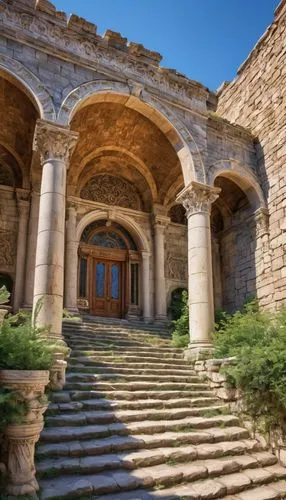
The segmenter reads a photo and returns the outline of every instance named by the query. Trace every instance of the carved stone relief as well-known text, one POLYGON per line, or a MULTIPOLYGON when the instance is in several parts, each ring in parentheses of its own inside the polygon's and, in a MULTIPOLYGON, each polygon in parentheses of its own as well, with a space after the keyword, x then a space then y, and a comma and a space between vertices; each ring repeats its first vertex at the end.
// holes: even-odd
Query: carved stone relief
POLYGON ((188 271, 187 260, 177 256, 170 253, 167 257, 167 263, 166 261, 167 266, 166 273, 168 278, 174 280, 185 282, 187 281, 188 273, 188 271))
POLYGON ((133 185, 129 183, 121 178, 105 174, 96 176, 89 180, 82 190, 81 195, 82 198, 103 203, 110 205, 115 205, 136 210, 141 210, 141 206, 140 199, 133 185))
POLYGON ((16 234, 9 232, 11 231, 0 230, 0 239, 1 243, 0 250, 0 266, 5 268, 9 268, 13 267, 15 263, 16 253, 16 234))

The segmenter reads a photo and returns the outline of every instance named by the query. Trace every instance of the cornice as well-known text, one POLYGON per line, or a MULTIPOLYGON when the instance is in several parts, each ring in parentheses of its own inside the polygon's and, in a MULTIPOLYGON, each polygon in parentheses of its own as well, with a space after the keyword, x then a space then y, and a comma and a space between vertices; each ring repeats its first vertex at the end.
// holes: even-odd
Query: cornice
POLYGON ((202 102, 207 102, 210 91, 201 84, 188 78, 175 70, 162 67, 159 65, 161 58, 160 54, 145 49, 142 45, 129 42, 119 34, 109 30, 102 36, 96 35, 96 26, 79 17, 73 15, 68 18, 64 13, 56 11, 55 7, 46 0, 38 0, 34 9, 35 0, 0 0, 0 16, 1 34, 20 42, 38 48, 57 57, 90 67, 94 70, 110 76, 135 80, 146 87, 159 91, 160 95, 164 95, 179 102, 196 111, 202 112, 202 102))

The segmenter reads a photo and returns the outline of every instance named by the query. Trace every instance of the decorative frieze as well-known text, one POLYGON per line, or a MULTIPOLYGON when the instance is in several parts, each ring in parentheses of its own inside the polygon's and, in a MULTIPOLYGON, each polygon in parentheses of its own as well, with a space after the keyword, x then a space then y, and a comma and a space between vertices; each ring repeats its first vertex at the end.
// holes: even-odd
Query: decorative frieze
POLYGON ((141 210, 141 204, 139 196, 134 186, 121 178, 107 174, 93 176, 84 187, 81 192, 81 198, 89 200, 104 203, 109 205, 113 205, 136 210, 141 210))
POLYGON ((189 185, 184 188, 178 195, 176 199, 177 202, 182 204, 186 211, 187 218, 194 214, 202 212, 210 213, 212 204, 214 203, 219 196, 220 188, 217 188, 196 182, 192 181, 189 185))
POLYGON ((48 160, 55 159, 63 160, 67 165, 78 139, 78 133, 71 131, 68 129, 43 120, 37 120, 33 145, 33 149, 39 152, 41 157, 41 161, 44 162, 48 160))

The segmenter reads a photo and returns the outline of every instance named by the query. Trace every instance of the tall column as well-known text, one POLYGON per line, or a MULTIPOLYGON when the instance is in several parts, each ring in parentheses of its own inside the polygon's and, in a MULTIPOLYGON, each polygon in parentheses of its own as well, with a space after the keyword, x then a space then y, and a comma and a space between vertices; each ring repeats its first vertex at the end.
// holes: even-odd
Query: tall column
POLYGON ((24 284, 26 261, 27 234, 29 213, 30 207, 30 202, 27 194, 17 189, 17 203, 19 215, 18 235, 17 244, 16 272, 16 277, 14 295, 14 300, 13 307, 14 311, 18 311, 21 306, 22 306, 24 298, 24 284))
POLYGON ((39 213, 39 204, 40 194, 37 192, 33 192, 31 198, 31 204, 29 220, 28 235, 27 247, 26 266, 25 286, 24 297, 24 307, 32 310, 33 296, 34 280, 35 264, 35 260, 37 240, 38 221, 39 213))
POLYGON ((143 250, 141 254, 142 256, 142 273, 143 305, 143 318, 145 322, 150 322, 152 318, 151 319, 151 314, 150 291, 150 256, 149 252, 144 251, 143 250))
POLYGON ((161 321, 167 320, 167 305, 166 296, 165 273, 165 234, 166 228, 170 220, 168 217, 161 215, 154 215, 154 237, 155 269, 155 319, 161 321))
POLYGON ((219 196, 220 189, 195 182, 191 182, 177 197, 177 201, 183 204, 186 211, 188 222, 188 278, 189 300, 190 326, 190 333, 189 356, 194 359, 207 354, 212 347, 211 334, 214 324, 213 284, 212 269, 211 241, 210 218, 211 205, 219 196))
POLYGON ((66 238, 65 261, 65 285, 64 304, 67 309, 72 312, 78 312, 77 301, 77 282, 78 260, 78 242, 76 236, 76 221, 77 215, 76 208, 73 204, 69 204, 67 208, 68 215, 67 219, 66 228, 66 238))
POLYGON ((42 169, 42 173, 38 228, 36 258, 33 306, 33 318, 37 327, 49 327, 51 337, 61 337, 63 301, 64 259, 65 219, 66 189, 66 173, 70 156, 78 138, 78 134, 56 124, 42 120, 37 120, 33 148, 40 153, 42 169))

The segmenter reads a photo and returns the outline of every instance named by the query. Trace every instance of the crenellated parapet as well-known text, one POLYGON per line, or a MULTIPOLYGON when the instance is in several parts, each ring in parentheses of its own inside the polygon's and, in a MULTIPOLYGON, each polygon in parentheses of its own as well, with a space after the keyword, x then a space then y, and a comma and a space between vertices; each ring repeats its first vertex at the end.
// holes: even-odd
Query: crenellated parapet
POLYGON ((0 23, 2 35, 10 38, 14 38, 21 43, 32 44, 45 52, 75 63, 83 64, 108 76, 116 77, 120 80, 125 79, 132 79, 158 91, 163 95, 170 97, 206 115, 207 109, 206 103, 213 94, 204 86, 198 82, 189 79, 184 75, 175 70, 160 66, 162 56, 157 52, 149 50, 140 44, 129 41, 119 33, 108 30, 102 36, 97 33, 97 26, 78 16, 73 14, 69 16, 63 12, 57 11, 55 6, 47 0, 0 0, 0 23))

